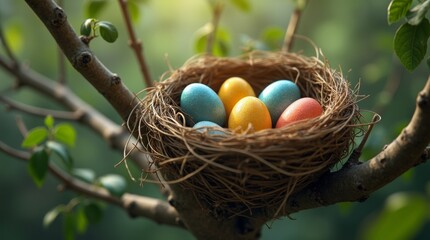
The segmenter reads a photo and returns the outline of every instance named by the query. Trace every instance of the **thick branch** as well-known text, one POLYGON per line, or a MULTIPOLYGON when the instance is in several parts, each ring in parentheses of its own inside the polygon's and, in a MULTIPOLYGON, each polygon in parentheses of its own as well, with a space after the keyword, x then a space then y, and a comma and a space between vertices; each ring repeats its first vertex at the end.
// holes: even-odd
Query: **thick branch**
POLYGON ((367 199, 369 195, 392 181, 411 168, 429 159, 430 127, 430 75, 424 88, 419 94, 417 98, 415 112, 409 124, 395 140, 391 143, 380 153, 368 161, 360 164, 344 168, 336 172, 328 174, 322 178, 316 183, 291 197, 290 198, 285 213, 291 213, 306 209, 316 208, 333 204, 340 202, 353 201, 361 201, 367 199))
POLYGON ((45 25, 75 69, 82 75, 104 96, 126 122, 134 107, 138 105, 138 101, 134 94, 123 84, 119 76, 109 71, 97 58, 85 43, 80 40, 67 20, 66 13, 54 1, 48 0, 26 0, 27 3, 45 25))

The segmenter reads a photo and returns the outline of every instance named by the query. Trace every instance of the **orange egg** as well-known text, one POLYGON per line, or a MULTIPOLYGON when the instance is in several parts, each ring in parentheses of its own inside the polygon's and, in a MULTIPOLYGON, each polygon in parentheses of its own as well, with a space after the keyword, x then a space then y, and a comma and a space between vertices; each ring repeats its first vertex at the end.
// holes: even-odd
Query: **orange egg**
POLYGON ((245 131, 250 124, 253 131, 258 131, 263 129, 272 128, 272 123, 269 111, 265 105, 261 100, 257 98, 252 96, 241 98, 233 108, 230 114, 228 121, 228 127, 233 130, 241 132, 245 131))
POLYGON ((242 78, 238 77, 232 77, 224 81, 219 90, 218 93, 219 96, 224 105, 225 110, 228 117, 235 104, 241 99, 247 96, 255 96, 254 90, 248 82, 242 78))
POLYGON ((286 108, 277 121, 276 128, 279 128, 301 120, 314 118, 319 116, 322 114, 323 110, 319 102, 313 98, 305 97, 306 98, 301 98, 295 101, 286 108))

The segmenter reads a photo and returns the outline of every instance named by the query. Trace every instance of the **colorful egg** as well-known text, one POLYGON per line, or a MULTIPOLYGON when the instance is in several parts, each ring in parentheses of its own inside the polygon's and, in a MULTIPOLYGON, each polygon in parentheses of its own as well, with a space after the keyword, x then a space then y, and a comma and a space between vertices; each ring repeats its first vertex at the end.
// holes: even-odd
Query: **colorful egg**
POLYGON ((318 101, 312 98, 306 97, 297 100, 287 107, 278 120, 277 119, 276 128, 279 128, 290 124, 299 121, 307 119, 315 118, 321 115, 323 111, 322 107, 318 101))
POLYGON ((251 123, 253 131, 257 131, 273 127, 269 111, 263 102, 255 97, 249 96, 243 98, 236 103, 231 112, 228 121, 228 127, 233 130, 237 130, 241 132, 245 131, 251 123))
POLYGON ((247 96, 255 96, 254 90, 248 82, 242 78, 238 77, 232 77, 224 81, 219 90, 218 93, 219 96, 224 105, 226 111, 227 119, 229 116, 231 111, 236 103, 241 99, 247 96))
POLYGON ((275 122, 286 108, 295 101, 301 97, 300 90, 296 84, 291 81, 287 80, 279 80, 272 83, 263 89, 258 98, 266 105, 269 110, 274 125, 275 122))
POLYGON ((210 121, 222 126, 226 123, 226 114, 223 103, 216 93, 216 92, 206 85, 199 83, 192 83, 185 87, 181 94, 180 101, 180 105, 182 110, 188 115, 187 124, 192 125, 191 122, 196 123, 202 121, 210 121))
POLYGON ((198 130, 200 132, 208 132, 208 134, 213 135, 223 135, 225 134, 223 131, 213 130, 215 128, 222 128, 222 127, 215 123, 210 121, 201 121, 197 123, 192 127, 198 130), (212 130, 210 130, 206 129, 209 128, 212 130))

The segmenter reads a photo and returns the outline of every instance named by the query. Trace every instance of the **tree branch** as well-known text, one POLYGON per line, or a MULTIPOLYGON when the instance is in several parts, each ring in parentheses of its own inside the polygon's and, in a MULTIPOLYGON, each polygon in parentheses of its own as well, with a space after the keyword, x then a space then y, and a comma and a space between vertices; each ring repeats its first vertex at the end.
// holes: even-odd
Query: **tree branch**
MULTIPOLYGON (((88 126, 105 139, 109 145, 118 150, 128 153, 127 158, 131 159, 137 166, 152 175, 153 170, 151 169, 149 157, 145 154, 134 149, 139 145, 137 140, 131 136, 129 132, 103 115, 92 107, 83 101, 77 96, 66 86, 53 81, 31 69, 19 67, 20 68, 15 68, 13 63, 0 56, 0 66, 16 78, 18 82, 18 86, 22 87, 26 86, 40 92, 62 104, 68 108, 73 112, 79 113, 80 117, 78 120, 82 123, 88 126)), ((159 176, 154 175, 153 178, 158 180, 159 176)))
POLYGON ((0 102, 3 102, 6 106, 9 109, 21 111, 25 113, 28 113, 36 116, 45 117, 48 115, 50 115, 55 118, 59 119, 68 120, 73 120, 78 121, 82 116, 83 118, 83 113, 78 111, 72 112, 55 110, 36 107, 28 105, 18 102, 12 100, 6 97, 0 95, 0 102))
MULTIPOLYGON (((83 182, 63 172, 52 165, 49 165, 49 170, 53 175, 63 183, 65 188, 72 190, 77 193, 82 194, 88 197, 100 200, 124 209, 132 217, 143 217, 151 219, 160 224, 165 224, 183 228, 184 226, 180 220, 178 214, 175 209, 166 202, 156 199, 126 193, 120 198, 111 195, 106 189, 83 182)), ((17 150, 12 148, 0 141, 0 150, 10 155, 22 160, 28 161, 31 155, 27 152, 17 150)))
POLYGON ((124 121, 127 121, 130 115, 138 104, 138 100, 134 94, 122 83, 121 79, 118 75, 111 72, 101 63, 89 48, 75 33, 68 21, 65 12, 54 1, 48 0, 26 0, 26 2, 44 24, 75 69, 91 83, 109 102, 115 109, 124 121))
POLYGON ((316 183, 297 193, 290 197, 284 213, 291 213, 306 209, 316 208, 333 204, 340 202, 355 201, 362 201, 367 199, 369 195, 392 181, 408 170, 428 160, 429 159, 430 127, 430 75, 426 84, 422 91, 418 94, 415 112, 409 124, 396 139, 392 142, 381 152, 370 160, 360 164, 342 168, 342 169, 336 172, 327 174, 319 179, 316 183))

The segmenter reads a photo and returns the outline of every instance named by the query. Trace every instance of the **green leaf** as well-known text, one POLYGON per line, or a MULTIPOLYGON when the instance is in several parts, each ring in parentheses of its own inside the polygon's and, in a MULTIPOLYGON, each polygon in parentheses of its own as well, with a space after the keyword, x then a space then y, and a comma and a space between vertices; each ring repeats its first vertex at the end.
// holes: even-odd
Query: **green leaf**
POLYGON ((394 47, 396 54, 399 58, 402 64, 410 71, 414 70, 420 63, 423 59, 427 51, 427 41, 430 35, 430 24, 428 19, 424 19, 419 25, 414 26, 407 23, 403 24, 397 31, 395 35, 394 42, 394 47))
POLYGON ((29 160, 28 169, 29 173, 37 187, 42 187, 45 180, 45 178, 49 168, 49 155, 46 150, 42 147, 39 147, 35 149, 35 150, 32 154, 29 160))
MULTIPOLYGON (((216 56, 225 56, 229 54, 230 38, 229 32, 222 28, 218 28, 214 41, 213 45, 212 54, 216 56)), ((196 31, 195 35, 194 48, 197 53, 202 53, 206 52, 206 49, 208 38, 213 30, 213 27, 211 23, 208 23, 196 31)))
POLYGON ((374 240, 387 239, 394 240, 413 239, 424 224, 430 210, 430 208, 425 197, 421 195, 416 195, 405 193, 395 193, 388 198, 384 209, 374 221, 370 223, 368 228, 364 232, 364 240, 374 240))
POLYGON ((43 221, 43 226, 46 227, 50 226, 52 223, 57 217, 60 213, 64 212, 65 208, 65 205, 61 204, 52 209, 45 214, 43 221))
POLYGON ((52 129, 54 125, 54 118, 50 115, 49 115, 45 118, 44 122, 45 126, 49 129, 52 129))
POLYGON ((110 43, 111 43, 115 42, 118 37, 118 32, 115 26, 111 23, 107 21, 101 21, 96 24, 98 25, 100 32, 100 34, 104 40, 110 43))
POLYGON ((96 175, 94 171, 90 169, 74 168, 73 170, 72 168, 71 174, 77 178, 85 182, 90 183, 94 183, 96 175))
POLYGON ((388 15, 387 13, 388 23, 391 24, 395 22, 406 16, 406 14, 410 8, 413 1, 414 0, 392 0, 389 5, 388 8, 388 15))
POLYGON ((108 1, 106 0, 90 0, 85 2, 87 2, 87 3, 84 7, 85 16, 88 17, 90 17, 97 18, 100 14, 106 7, 108 3, 108 1))
POLYGON ((230 2, 240 10, 244 12, 249 12, 251 9, 251 5, 249 0, 230 0, 230 2))
POLYGON ((120 197, 124 194, 127 185, 125 179, 121 176, 114 174, 110 174, 104 176, 99 179, 99 181, 102 187, 106 188, 111 194, 115 196, 120 197))
POLYGON ((100 222, 103 216, 103 210, 101 205, 94 202, 90 202, 90 203, 86 205, 83 207, 85 215, 88 220, 89 223, 94 224, 100 222))
POLYGON ((137 2, 133 1, 128 1, 127 4, 128 9, 131 16, 132 21, 135 23, 139 21, 140 15, 140 9, 137 2))
POLYGON ((80 233, 82 233, 86 232, 89 223, 85 213, 83 207, 81 207, 77 209, 76 214, 75 223, 77 232, 80 233))
POLYGON ((36 146, 45 140, 47 140, 46 139, 48 135, 48 130, 44 127, 36 127, 29 131, 27 135, 22 143, 22 147, 27 148, 31 148, 36 146))
POLYGON ((74 240, 77 226, 76 225, 76 216, 74 212, 70 211, 71 212, 65 212, 63 215, 63 239, 68 240, 74 240))
POLYGON ((62 123, 55 126, 54 132, 54 136, 55 140, 57 140, 68 145, 68 146, 72 147, 75 145, 76 137, 76 132, 72 125, 66 123, 62 123))
POLYGON ((95 22, 95 20, 94 18, 91 18, 87 19, 81 24, 80 29, 80 34, 86 36, 90 36, 93 29, 93 26, 95 22))
POLYGON ((53 152, 58 155, 63 162, 64 162, 65 166, 68 171, 72 171, 71 170, 73 166, 73 160, 69 152, 65 146, 66 145, 61 144, 57 142, 52 141, 48 141, 46 144, 46 147, 53 152))
POLYGON ((413 25, 417 25, 421 23, 421 22, 425 17, 430 8, 430 0, 426 0, 426 1, 420 4, 419 4, 409 11, 407 15, 408 21, 409 24, 413 25))
POLYGON ((213 48, 213 55, 222 57, 224 56, 228 56, 230 51, 230 35, 228 31, 222 28, 218 28, 218 30, 216 36, 216 37, 213 48))
POLYGON ((284 30, 280 28, 276 27, 270 27, 265 29, 262 35, 262 40, 267 47, 272 50, 279 49, 282 44, 282 43, 284 36, 284 30))

